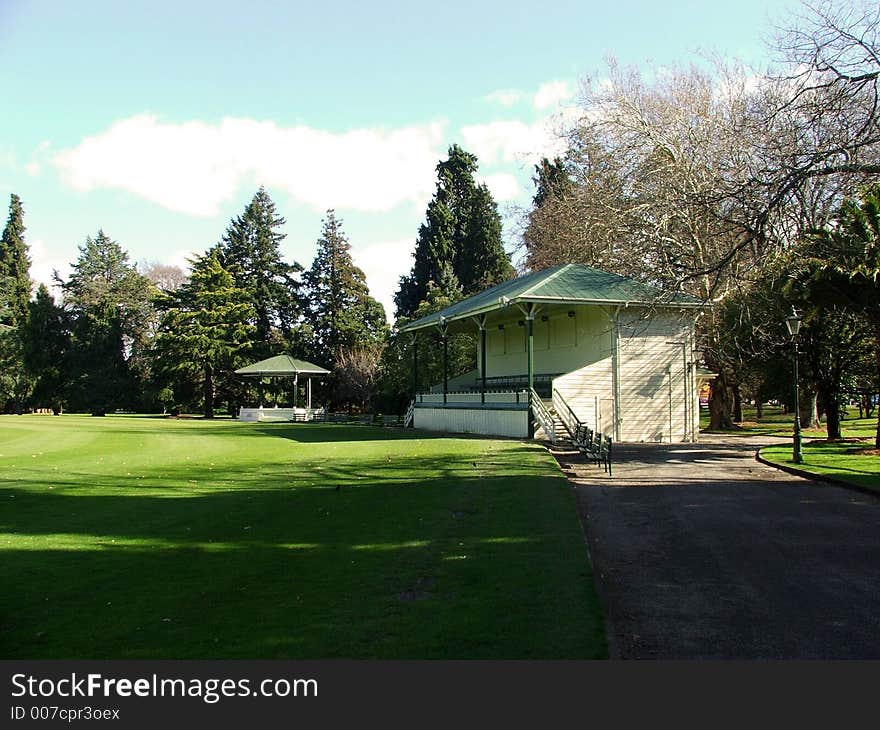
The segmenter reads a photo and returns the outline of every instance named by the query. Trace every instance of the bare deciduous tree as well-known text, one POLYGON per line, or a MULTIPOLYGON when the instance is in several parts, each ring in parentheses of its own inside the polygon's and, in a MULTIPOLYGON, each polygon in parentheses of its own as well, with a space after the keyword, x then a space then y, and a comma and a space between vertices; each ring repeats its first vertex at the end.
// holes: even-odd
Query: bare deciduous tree
POLYGON ((371 343, 337 350, 334 373, 337 385, 336 390, 336 398, 340 401, 346 401, 362 406, 368 405, 374 394, 380 371, 384 343, 371 343))
MULTIPOLYGON (((565 167, 571 185, 560 186, 530 212, 523 236, 526 267, 539 268, 570 260, 594 265, 659 285, 668 292, 685 291, 717 302, 748 289, 780 255, 787 255, 811 229, 823 226, 843 198, 880 173, 880 128, 878 124, 878 79, 880 60, 877 34, 880 12, 876 6, 835 5, 827 2, 805 5, 804 15, 779 35, 780 71, 772 76, 757 74, 741 67, 717 64, 715 70, 665 69, 649 82, 642 74, 612 67, 609 80, 598 86, 585 85, 581 118, 570 131, 565 167)), ((730 426, 728 397, 740 356, 727 342, 726 323, 713 314, 701 321, 708 365, 720 374, 713 387, 712 426, 730 426)))
POLYGON ((176 291, 187 281, 188 276, 179 266, 160 263, 161 262, 145 262, 138 265, 140 273, 152 282, 158 289, 171 292, 176 291))

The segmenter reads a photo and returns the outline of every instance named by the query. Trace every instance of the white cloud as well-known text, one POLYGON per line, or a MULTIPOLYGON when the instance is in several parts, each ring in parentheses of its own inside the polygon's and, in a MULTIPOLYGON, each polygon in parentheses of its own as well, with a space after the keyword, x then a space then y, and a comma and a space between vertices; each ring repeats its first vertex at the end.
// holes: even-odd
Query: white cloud
POLYGON ((140 115, 115 122, 111 127, 52 158, 68 183, 78 190, 113 188, 126 190, 169 209, 203 217, 216 214, 221 203, 232 198, 241 183, 258 183, 283 190, 319 212, 331 207, 383 213, 406 201, 420 206, 430 197, 434 180, 434 168, 442 153, 443 122, 392 129, 357 129, 337 134, 304 126, 280 127, 275 122, 229 117, 214 125, 202 122, 162 123, 153 115, 140 115))
POLYGON ((497 173, 479 177, 478 181, 486 184, 496 202, 502 202, 516 200, 520 195, 522 190, 518 181, 515 176, 509 173, 497 173))
POLYGON ((533 100, 533 104, 536 110, 542 111, 552 107, 555 107, 573 97, 575 92, 574 88, 569 82, 563 81, 552 81, 541 85, 535 94, 533 100))
POLYGON ((356 265, 364 271, 371 296, 384 305, 387 317, 391 321, 395 309, 393 299, 398 287, 400 277, 409 274, 413 263, 412 254, 415 242, 415 236, 410 238, 351 247, 352 257, 356 265))
POLYGON ((28 240, 29 256, 31 260, 30 273, 35 289, 41 284, 45 284, 55 296, 57 301, 60 297, 60 292, 53 279, 53 273, 56 269, 64 280, 68 279, 71 269, 68 261, 51 253, 42 239, 28 240))
POLYGON ((25 165, 25 170, 28 175, 34 177, 40 174, 41 170, 41 165, 36 162, 30 162, 25 165))
POLYGON ((485 97, 485 101, 507 107, 512 106, 522 99, 524 95, 522 91, 515 89, 500 89, 492 92, 485 97))
POLYGON ((168 264, 178 267, 188 275, 191 268, 190 262, 195 259, 204 254, 204 251, 200 252, 189 249, 177 249, 167 259, 168 264))
POLYGON ((559 154, 565 147, 553 130, 553 122, 549 118, 530 124, 513 120, 491 122, 463 127, 461 132, 465 147, 477 155, 481 163, 490 164, 497 162, 533 162, 546 155, 551 156, 559 154))

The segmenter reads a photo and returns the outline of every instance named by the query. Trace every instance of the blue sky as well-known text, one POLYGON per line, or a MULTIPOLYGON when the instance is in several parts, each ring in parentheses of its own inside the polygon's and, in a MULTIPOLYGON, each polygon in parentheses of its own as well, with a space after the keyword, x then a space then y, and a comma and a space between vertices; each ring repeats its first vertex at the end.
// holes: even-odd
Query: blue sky
MULTIPOLYGON (((658 67, 699 61, 698 53, 715 53, 760 65, 766 62, 765 39, 793 6, 790 2, 742 0, 734 5, 711 2, 555 2, 541 8, 536 2, 309 2, 61 1, 0 0, 0 84, 4 99, 0 122, 0 193, 4 205, 13 191, 23 198, 35 279, 43 281, 76 258, 78 245, 101 227, 128 250, 133 260, 178 263, 215 243, 261 183, 266 186, 287 221, 284 254, 308 267, 326 208, 333 207, 343 219, 357 263, 365 270, 371 290, 389 309, 398 276, 410 269, 410 255, 434 182, 434 166, 454 141, 479 155, 480 171, 502 208, 529 203, 533 161, 557 148, 553 131, 575 103, 578 81, 590 73, 600 79, 609 55, 624 65, 658 67)), ((516 235, 510 218, 504 228, 509 244, 516 235)))

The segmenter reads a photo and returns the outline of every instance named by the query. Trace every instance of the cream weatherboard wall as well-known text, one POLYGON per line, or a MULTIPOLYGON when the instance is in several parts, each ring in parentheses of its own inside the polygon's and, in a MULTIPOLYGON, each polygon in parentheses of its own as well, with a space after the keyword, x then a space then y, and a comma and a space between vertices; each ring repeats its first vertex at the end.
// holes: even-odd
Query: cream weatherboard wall
MULTIPOLYGON (((698 431, 699 412, 693 356, 693 316, 633 307, 620 311, 598 306, 579 306, 535 320, 534 332, 534 370, 536 374, 562 374, 553 379, 553 386, 582 422, 621 441, 692 441, 698 431)), ((487 330, 487 377, 522 376, 526 369, 526 328, 512 320, 487 330)), ((473 371, 462 377, 462 382, 475 382, 479 372, 473 371)))
POLYGON ((693 319, 654 313, 650 318, 642 319, 637 315, 621 316, 616 327, 616 342, 614 362, 616 401, 619 405, 616 428, 618 440, 677 442, 693 440, 696 430, 694 424, 698 414, 694 407, 695 379, 693 357, 693 319))
MULTIPOLYGON (((534 373, 539 374, 556 374, 567 373, 610 356, 612 331, 609 314, 604 308, 592 306, 578 306, 544 315, 539 314, 534 323, 534 373)), ((487 377, 520 376, 526 372, 526 326, 521 317, 494 326, 490 326, 486 331, 487 349, 487 377)), ((476 362, 480 362, 478 341, 476 362)))

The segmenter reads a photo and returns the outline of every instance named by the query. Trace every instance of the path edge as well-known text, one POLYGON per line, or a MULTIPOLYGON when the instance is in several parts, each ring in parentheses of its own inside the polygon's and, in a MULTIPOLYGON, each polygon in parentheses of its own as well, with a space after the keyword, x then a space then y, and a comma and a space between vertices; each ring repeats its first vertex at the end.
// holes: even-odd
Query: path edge
POLYGON ((793 467, 772 462, 761 456, 761 450, 767 446, 759 448, 755 454, 755 459, 760 463, 779 470, 808 480, 828 483, 880 499, 880 493, 867 487, 864 487, 833 476, 815 473, 793 467))

